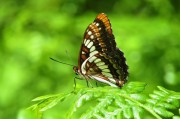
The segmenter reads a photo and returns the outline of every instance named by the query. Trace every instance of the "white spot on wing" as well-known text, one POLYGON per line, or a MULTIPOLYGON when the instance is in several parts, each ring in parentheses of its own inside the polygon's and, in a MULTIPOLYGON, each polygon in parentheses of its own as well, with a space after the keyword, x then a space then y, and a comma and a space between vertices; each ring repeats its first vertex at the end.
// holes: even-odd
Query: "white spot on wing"
POLYGON ((93 56, 98 53, 98 51, 94 51, 90 53, 90 56, 93 56))
POLYGON ((96 59, 94 62, 96 63, 101 61, 101 59, 96 59))
POLYGON ((105 63, 103 62, 99 62, 95 64, 98 66, 105 65, 105 63))
POLYGON ((87 40, 85 44, 86 47, 89 43, 90 41, 91 40, 87 40))
POLYGON ((102 72, 102 74, 109 78, 112 78, 112 75, 110 73, 106 72, 102 72))
POLYGON ((93 44, 93 42, 90 42, 87 46, 89 49, 93 44))
POLYGON ((106 65, 101 65, 103 66, 99 66, 99 67, 101 70, 106 69, 109 67, 106 65))
POLYGON ((110 70, 108 69, 102 69, 104 73, 105 72, 110 72, 110 70))
POLYGON ((94 35, 91 35, 90 38, 93 39, 94 39, 94 35))
POLYGON ((96 58, 97 57, 93 56, 91 57, 90 57, 88 61, 91 62, 93 62, 96 58))
POLYGON ((84 39, 84 45, 86 43, 86 39, 84 39))
POLYGON ((86 54, 83 50, 82 53, 82 54, 86 54))
POLYGON ((99 23, 96 23, 96 26, 99 26, 99 23))
POLYGON ((88 35, 91 35, 92 33, 92 31, 88 31, 88 35))
POLYGON ((95 46, 92 46, 90 50, 90 52, 94 51, 95 50, 95 46))

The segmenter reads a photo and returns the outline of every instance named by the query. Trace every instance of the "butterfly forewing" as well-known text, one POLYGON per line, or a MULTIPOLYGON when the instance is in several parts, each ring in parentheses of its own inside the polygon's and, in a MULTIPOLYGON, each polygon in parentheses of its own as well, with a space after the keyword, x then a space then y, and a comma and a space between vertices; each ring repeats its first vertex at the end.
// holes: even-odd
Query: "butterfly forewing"
POLYGON ((100 43, 105 45, 100 45, 103 46, 103 51, 106 52, 110 52, 115 50, 116 46, 115 39, 114 40, 114 35, 112 33, 111 25, 109 20, 106 15, 102 13, 103 14, 99 14, 96 18, 93 23, 99 24, 98 25, 98 27, 101 39, 100 43))
POLYGON ((81 46, 79 58, 78 66, 79 67, 75 68, 75 72, 87 79, 94 79, 101 82, 108 84, 112 86, 117 86, 121 87, 126 81, 127 75, 128 77, 128 72, 127 70, 128 68, 126 64, 124 55, 123 54, 116 46, 116 44, 114 36, 112 32, 110 21, 104 13, 100 13, 96 18, 93 23, 91 23, 88 27, 85 32, 83 41, 81 46))

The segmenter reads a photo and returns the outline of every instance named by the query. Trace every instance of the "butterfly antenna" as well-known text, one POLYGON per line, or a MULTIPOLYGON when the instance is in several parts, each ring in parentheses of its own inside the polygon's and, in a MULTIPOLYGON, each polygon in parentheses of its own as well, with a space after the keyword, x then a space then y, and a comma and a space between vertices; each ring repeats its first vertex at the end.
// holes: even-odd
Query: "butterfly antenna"
POLYGON ((67 65, 75 67, 74 66, 74 65, 62 62, 57 60, 50 57, 50 59, 56 62, 67 65))
POLYGON ((70 56, 68 51, 67 50, 65 51, 67 56, 68 56, 72 63, 73 61, 71 56, 70 56))

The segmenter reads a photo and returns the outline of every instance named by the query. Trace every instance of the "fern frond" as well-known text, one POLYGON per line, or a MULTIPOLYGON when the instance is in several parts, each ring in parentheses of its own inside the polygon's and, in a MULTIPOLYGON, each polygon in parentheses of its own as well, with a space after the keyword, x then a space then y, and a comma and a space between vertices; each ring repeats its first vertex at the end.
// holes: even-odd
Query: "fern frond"
POLYGON ((168 110, 177 109, 179 107, 180 93, 168 90, 160 86, 158 86, 158 89, 160 90, 155 90, 152 95, 151 93, 149 96, 150 98, 145 101, 147 101, 146 105, 150 108, 154 110, 155 112, 161 116, 166 117, 171 117, 175 115, 170 111, 168 110))
POLYGON ((70 96, 71 93, 66 94, 64 93, 60 93, 62 94, 51 95, 41 96, 34 99, 31 101, 37 101, 39 102, 35 104, 28 108, 29 109, 35 110, 41 112, 47 111, 46 110, 51 108, 56 105, 59 101, 63 101, 66 97, 70 96))
MULTIPOLYGON (((86 112, 81 115, 81 118, 83 119, 88 118, 92 118, 96 117, 101 118, 99 117, 110 118, 116 118, 117 116, 118 115, 122 117, 128 118, 132 118, 135 113, 135 118, 139 118, 138 114, 141 113, 142 110, 140 108, 133 106, 136 104, 130 100, 127 99, 129 98, 123 98, 128 96, 130 99, 133 98, 137 100, 144 100, 146 99, 144 95, 142 94, 138 94, 136 93, 141 93, 144 89, 145 85, 146 84, 142 83, 133 82, 131 83, 122 89, 121 90, 117 88, 107 87, 103 87, 95 88, 91 89, 87 88, 87 92, 86 89, 82 89, 87 93, 83 94, 85 95, 85 97, 90 94, 91 96, 91 100, 94 100, 94 102, 98 102, 92 107, 94 108, 89 108, 86 112), (132 87, 135 86, 136 86, 136 88, 132 87), (96 94, 96 96, 93 95, 96 94), (129 93, 131 92, 132 94, 129 93), (97 95, 98 94, 100 95, 97 95), (136 109, 137 108, 139 109, 136 109), (132 111, 133 110, 135 111, 132 111)), ((88 98, 83 98, 79 97, 77 100, 78 103, 80 101, 83 102, 80 100, 85 99, 85 100, 88 98)), ((80 108, 78 104, 78 107, 76 106, 74 106, 74 110, 73 110, 74 112, 77 108, 80 108)), ((83 103, 81 103, 81 106, 83 106, 83 103)), ((88 99, 90 99, 89 97, 88 99)), ((71 113, 72 115, 72 112, 71 113)))
POLYGON ((144 112, 148 112, 154 117, 158 119, 162 119, 164 117, 179 117, 174 115, 171 110, 179 109, 179 107, 180 93, 168 90, 160 86, 156 87, 159 89, 153 91, 153 93, 148 95, 144 93, 143 92, 145 88, 146 84, 145 83, 135 82, 130 82, 130 83, 126 85, 121 89, 108 86, 104 87, 90 88, 83 88, 79 89, 72 93, 66 93, 68 94, 63 93, 56 95, 45 96, 34 99, 33 101, 39 101, 38 103, 30 107, 34 110, 40 110, 38 111, 43 112, 52 107, 61 101, 62 101, 72 95, 75 97, 75 101, 72 106, 68 114, 67 113, 67 118, 72 118, 76 116, 77 117, 83 119, 92 118, 96 118, 100 119, 107 118, 113 119, 120 118, 128 118, 141 119, 144 112), (86 109, 82 111, 78 111, 82 109, 86 109), (77 114, 76 112, 78 112, 78 116, 77 114))

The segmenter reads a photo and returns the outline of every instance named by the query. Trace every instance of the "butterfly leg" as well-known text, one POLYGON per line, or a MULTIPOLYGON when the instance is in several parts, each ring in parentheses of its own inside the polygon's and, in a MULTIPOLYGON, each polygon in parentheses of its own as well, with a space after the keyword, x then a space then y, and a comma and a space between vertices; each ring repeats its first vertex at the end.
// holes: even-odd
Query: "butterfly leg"
POLYGON ((76 79, 80 79, 78 77, 74 77, 74 92, 76 88, 76 79))
POLYGON ((98 88, 98 82, 96 80, 96 85, 98 88))
POLYGON ((87 87, 89 87, 89 83, 88 79, 86 79, 87 87))
POLYGON ((93 88, 93 86, 91 80, 87 79, 86 78, 87 87, 89 87, 93 88))

